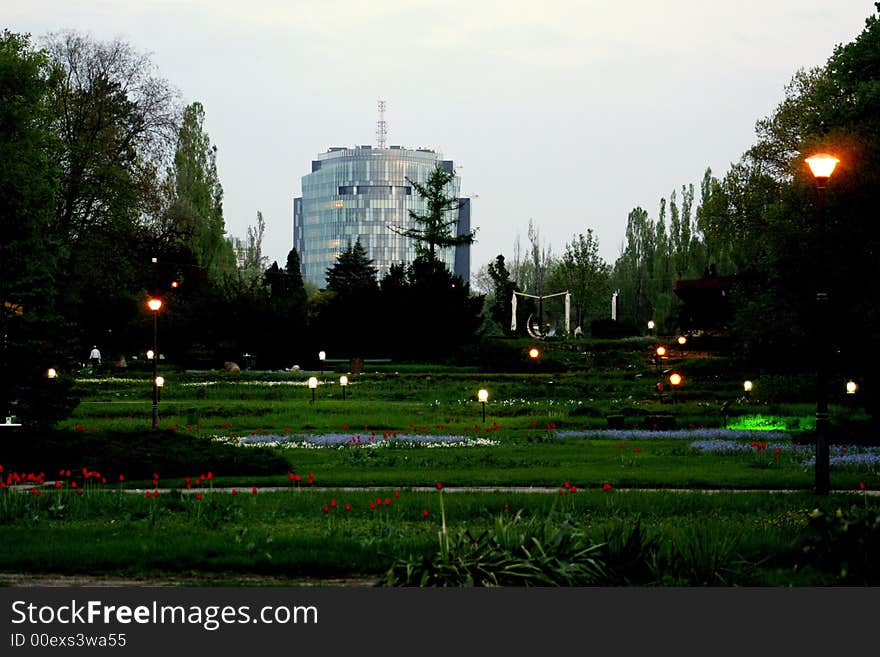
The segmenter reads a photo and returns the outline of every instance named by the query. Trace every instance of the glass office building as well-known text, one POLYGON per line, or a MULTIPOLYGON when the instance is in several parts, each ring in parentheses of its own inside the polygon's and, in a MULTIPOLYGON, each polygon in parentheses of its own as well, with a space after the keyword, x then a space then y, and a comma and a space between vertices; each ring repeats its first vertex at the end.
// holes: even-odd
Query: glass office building
MULTIPOLYGON (((303 277, 323 287, 326 281, 326 270, 333 266, 339 253, 359 240, 377 270, 377 277, 380 281, 392 264, 410 263, 416 256, 415 242, 394 232, 390 227, 409 228, 417 225, 409 216, 410 209, 421 215, 426 212, 426 204, 407 179, 424 184, 437 163, 452 173, 453 161, 445 160, 435 151, 424 149, 411 150, 398 146, 383 148, 359 146, 351 148, 331 148, 313 161, 311 173, 302 177, 302 196, 294 199, 293 244, 300 255, 303 277)), ((443 250, 438 254, 452 271, 469 282, 470 253, 469 246, 443 250)), ((470 231, 470 200, 463 197, 457 214, 459 235, 470 231)), ((446 189, 449 196, 460 197, 460 179, 456 176, 446 189)))

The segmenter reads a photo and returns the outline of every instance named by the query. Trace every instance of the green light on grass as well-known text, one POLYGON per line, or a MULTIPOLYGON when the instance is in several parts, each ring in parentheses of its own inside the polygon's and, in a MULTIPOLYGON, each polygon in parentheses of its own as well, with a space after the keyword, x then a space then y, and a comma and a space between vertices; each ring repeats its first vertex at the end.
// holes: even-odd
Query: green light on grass
POLYGON ((736 430, 765 431, 778 431, 809 430, 815 428, 815 416, 800 416, 796 417, 788 416, 760 415, 748 415, 732 418, 728 424, 728 428, 736 430))

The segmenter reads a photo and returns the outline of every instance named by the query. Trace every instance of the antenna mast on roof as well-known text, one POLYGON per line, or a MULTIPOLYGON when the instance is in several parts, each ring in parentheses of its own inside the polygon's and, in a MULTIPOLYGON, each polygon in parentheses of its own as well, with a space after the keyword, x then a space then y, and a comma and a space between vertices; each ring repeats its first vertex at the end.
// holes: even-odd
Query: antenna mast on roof
POLYGON ((386 102, 383 100, 379 100, 378 103, 379 118, 377 122, 376 134, 377 142, 377 148, 382 149, 386 148, 387 128, 387 123, 384 118, 386 106, 386 102))

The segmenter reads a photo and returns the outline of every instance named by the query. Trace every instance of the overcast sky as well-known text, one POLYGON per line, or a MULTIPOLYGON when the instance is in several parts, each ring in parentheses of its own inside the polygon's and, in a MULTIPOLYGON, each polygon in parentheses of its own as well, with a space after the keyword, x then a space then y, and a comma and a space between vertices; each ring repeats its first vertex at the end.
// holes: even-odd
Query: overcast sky
POLYGON ((377 100, 387 102, 388 144, 435 149, 456 163, 464 195, 473 197, 472 222, 479 230, 472 254, 472 272, 502 252, 509 258, 518 235, 525 246, 530 217, 556 255, 574 235, 593 228, 608 263, 618 256, 628 213, 639 205, 656 218, 660 198, 692 182, 697 187, 707 167, 721 177, 754 141, 754 122, 772 112, 797 69, 824 65, 836 45, 854 40, 875 8, 872 0, 833 0, 391 0, 2 0, 4 28, 40 37, 49 32, 72 28, 102 40, 119 37, 151 56, 160 74, 180 90, 185 102, 202 101, 206 111, 206 130, 217 147, 227 233, 242 238, 260 210, 268 223, 263 254, 283 265, 291 245, 292 202, 315 156, 330 147, 376 143, 377 100))

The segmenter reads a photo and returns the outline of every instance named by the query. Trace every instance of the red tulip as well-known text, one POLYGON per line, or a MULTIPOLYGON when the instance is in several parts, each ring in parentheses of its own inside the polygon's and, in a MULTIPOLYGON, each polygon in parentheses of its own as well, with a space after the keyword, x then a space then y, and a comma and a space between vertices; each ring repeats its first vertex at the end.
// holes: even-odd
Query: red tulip
POLYGON ((437 490, 441 490, 443 489, 443 485, 441 482, 437 482, 436 486, 437 490))
POLYGON ((604 491, 608 491, 612 489, 614 487, 609 483, 607 482, 603 484, 602 489, 604 491))
POLYGON ((427 517, 430 515, 428 509, 423 509, 422 513, 423 517, 427 517))
POLYGON ((252 494, 257 494, 258 490, 256 486, 255 485, 252 489, 252 494))
POLYGON ((200 492, 196 494, 196 499, 198 500, 202 500, 203 498, 203 496, 201 492, 200 492))

